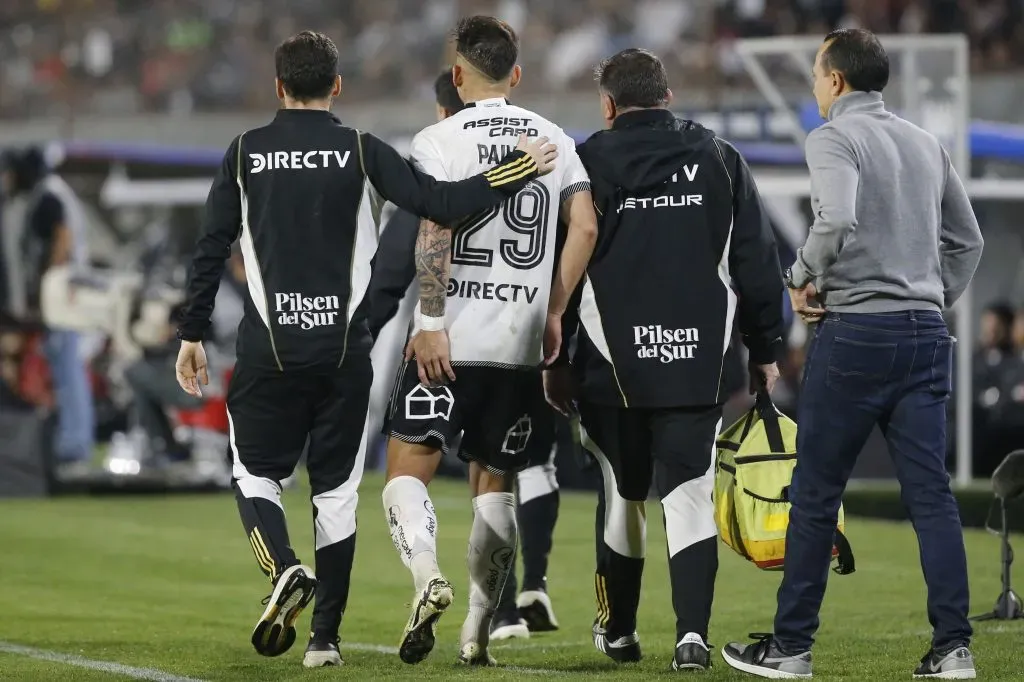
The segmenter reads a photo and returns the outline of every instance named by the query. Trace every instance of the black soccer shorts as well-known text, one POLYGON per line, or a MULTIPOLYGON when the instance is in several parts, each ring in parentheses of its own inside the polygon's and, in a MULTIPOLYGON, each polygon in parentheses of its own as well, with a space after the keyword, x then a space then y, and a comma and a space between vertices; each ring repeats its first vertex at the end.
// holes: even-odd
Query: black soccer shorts
POLYGON ((540 375, 536 371, 477 366, 455 366, 456 381, 440 387, 426 387, 419 382, 415 360, 403 364, 396 381, 389 412, 388 435, 404 442, 434 445, 446 453, 461 431, 463 435, 458 456, 466 462, 474 461, 496 474, 512 473, 528 466, 530 453, 528 447, 533 431, 532 411, 536 404, 536 397, 543 392, 540 375))
POLYGON ((722 415, 722 406, 645 409, 597 405, 584 402, 580 404, 581 426, 585 433, 583 447, 600 463, 604 475, 612 474, 619 495, 627 500, 646 501, 653 480, 658 498, 663 498, 681 485, 706 475, 715 457, 715 446, 722 415))
POLYGON ((553 461, 558 438, 557 427, 559 421, 563 419, 546 401, 544 394, 541 377, 537 375, 537 387, 531 397, 531 405, 530 410, 532 433, 527 444, 526 457, 526 467, 530 467, 546 465, 553 461))
POLYGON ((231 448, 235 458, 235 478, 250 477, 265 478, 279 482, 293 474, 308 440, 307 467, 313 494, 317 495, 337 488, 354 475, 362 476, 362 463, 358 461, 362 430, 365 424, 373 369, 368 356, 352 354, 341 367, 282 372, 254 370, 242 364, 236 365, 230 384, 227 397, 231 448))

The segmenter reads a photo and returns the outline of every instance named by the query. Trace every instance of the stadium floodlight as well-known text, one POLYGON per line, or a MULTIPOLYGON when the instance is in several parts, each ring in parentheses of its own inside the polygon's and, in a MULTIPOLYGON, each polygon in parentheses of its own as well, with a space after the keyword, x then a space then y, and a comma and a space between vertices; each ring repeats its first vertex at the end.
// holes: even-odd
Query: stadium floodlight
MULTIPOLYGON (((969 144, 970 104, 970 53, 967 37, 962 34, 896 34, 878 36, 890 58, 892 78, 885 91, 887 106, 935 135, 949 151, 952 163, 967 185, 971 185, 971 156, 969 144)), ((810 97, 814 58, 824 36, 775 36, 736 40, 735 47, 740 62, 766 101, 780 117, 793 140, 802 147, 808 130, 798 113, 800 103, 810 97)), ((957 367, 956 386, 956 485, 965 486, 972 481, 972 346, 974 318, 971 309, 972 295, 970 285, 956 304, 957 367)), ((1019 192, 1019 186, 995 186, 978 184, 978 190, 1019 192)), ((787 189, 800 192, 803 179, 786 178, 787 189)))
POLYGON ((1009 541, 1009 532, 1006 508, 1007 502, 1016 498, 1024 497, 1024 450, 1017 450, 1010 453, 996 469, 992 477, 992 484, 996 502, 1000 510, 1001 528, 997 531, 988 526, 988 530, 999 533, 1001 540, 1001 570, 1002 590, 992 611, 972 618, 974 621, 1024 619, 1024 607, 1020 597, 1011 589, 1011 567, 1013 560, 1013 551, 1009 541))

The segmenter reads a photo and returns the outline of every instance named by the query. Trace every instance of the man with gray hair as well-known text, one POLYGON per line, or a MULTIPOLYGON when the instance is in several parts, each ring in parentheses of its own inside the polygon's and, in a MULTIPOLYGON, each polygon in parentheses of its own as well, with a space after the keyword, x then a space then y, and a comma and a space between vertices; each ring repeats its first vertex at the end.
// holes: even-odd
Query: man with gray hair
POLYGON ((941 314, 964 293, 979 263, 983 242, 969 199, 946 151, 933 135, 885 110, 881 92, 889 79, 889 59, 877 38, 868 31, 845 29, 829 33, 818 52, 814 68, 814 94, 826 123, 807 137, 806 154, 811 177, 814 224, 786 279, 794 309, 805 321, 817 323, 806 362, 799 411, 798 459, 789 495, 791 501, 784 577, 780 587, 773 634, 752 645, 727 644, 721 652, 729 666, 758 676, 777 679, 812 677, 811 648, 827 580, 841 498, 860 451, 877 423, 886 438, 902 490, 902 497, 917 535, 928 596, 928 614, 934 632, 931 646, 913 675, 918 678, 974 679, 970 640, 968 576, 961 523, 946 469, 946 407, 951 390, 954 343, 941 314))

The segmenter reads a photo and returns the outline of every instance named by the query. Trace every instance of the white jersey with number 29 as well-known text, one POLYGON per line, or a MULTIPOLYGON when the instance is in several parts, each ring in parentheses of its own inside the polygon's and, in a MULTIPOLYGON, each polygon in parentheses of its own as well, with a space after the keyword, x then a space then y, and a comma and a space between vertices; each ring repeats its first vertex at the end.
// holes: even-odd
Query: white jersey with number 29
MULTIPOLYGON (((533 181, 514 197, 492 210, 465 218, 452 228, 451 266, 445 315, 453 364, 501 367, 512 369, 537 367, 543 360, 543 335, 555 263, 556 242, 560 205, 573 194, 590 190, 589 178, 576 152, 574 141, 558 126, 532 112, 509 104, 503 97, 473 102, 460 112, 417 133, 411 144, 411 160, 421 169, 439 180, 458 181, 490 169, 515 147, 521 133, 532 139, 546 137, 559 148, 554 171, 533 181)), ((419 331, 419 306, 414 319, 414 332, 419 331)))

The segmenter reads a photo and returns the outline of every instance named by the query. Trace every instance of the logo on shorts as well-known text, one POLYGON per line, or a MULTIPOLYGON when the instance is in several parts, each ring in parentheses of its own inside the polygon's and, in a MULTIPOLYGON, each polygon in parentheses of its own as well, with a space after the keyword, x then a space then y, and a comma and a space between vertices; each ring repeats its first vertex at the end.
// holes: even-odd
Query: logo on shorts
POLYGON ((532 421, 529 415, 522 415, 517 421, 506 433, 501 449, 502 454, 517 455, 525 450, 532 432, 532 421))
POLYGON ((418 383, 405 397, 405 410, 406 418, 412 420, 427 420, 439 418, 449 421, 454 404, 454 399, 450 389, 446 386, 435 388, 428 388, 418 383))

